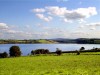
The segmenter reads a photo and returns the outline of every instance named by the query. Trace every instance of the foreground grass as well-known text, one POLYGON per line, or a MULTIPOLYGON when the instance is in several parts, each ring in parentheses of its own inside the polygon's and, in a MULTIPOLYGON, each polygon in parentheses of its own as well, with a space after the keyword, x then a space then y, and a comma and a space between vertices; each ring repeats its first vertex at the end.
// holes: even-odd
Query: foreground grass
POLYGON ((24 57, 10 58, 0 59, 0 75, 100 75, 100 55, 63 55, 59 56, 34 56, 24 57))

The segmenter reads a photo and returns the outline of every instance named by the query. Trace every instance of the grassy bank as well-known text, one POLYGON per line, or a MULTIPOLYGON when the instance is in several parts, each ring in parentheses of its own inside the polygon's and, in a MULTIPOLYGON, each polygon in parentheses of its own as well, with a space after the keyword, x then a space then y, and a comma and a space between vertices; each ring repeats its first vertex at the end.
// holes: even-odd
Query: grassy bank
POLYGON ((67 54, 63 54, 65 55, 57 56, 52 55, 50 56, 51 55, 43 56, 32 56, 24 57, 10 58, 0 59, 0 75, 100 75, 100 55, 81 55, 67 54))

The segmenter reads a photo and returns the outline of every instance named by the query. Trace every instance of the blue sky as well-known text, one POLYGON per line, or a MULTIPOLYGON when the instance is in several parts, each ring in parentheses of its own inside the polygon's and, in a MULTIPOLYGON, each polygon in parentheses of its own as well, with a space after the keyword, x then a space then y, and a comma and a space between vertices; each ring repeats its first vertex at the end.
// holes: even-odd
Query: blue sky
POLYGON ((0 0, 0 39, 39 39, 56 38, 100 38, 100 0, 0 0))

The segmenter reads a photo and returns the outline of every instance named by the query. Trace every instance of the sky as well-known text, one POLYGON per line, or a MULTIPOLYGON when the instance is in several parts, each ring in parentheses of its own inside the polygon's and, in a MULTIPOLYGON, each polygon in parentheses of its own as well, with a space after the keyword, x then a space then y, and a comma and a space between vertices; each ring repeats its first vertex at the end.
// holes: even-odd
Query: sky
POLYGON ((0 0, 0 39, 44 39, 61 38, 100 38, 100 0, 0 0))

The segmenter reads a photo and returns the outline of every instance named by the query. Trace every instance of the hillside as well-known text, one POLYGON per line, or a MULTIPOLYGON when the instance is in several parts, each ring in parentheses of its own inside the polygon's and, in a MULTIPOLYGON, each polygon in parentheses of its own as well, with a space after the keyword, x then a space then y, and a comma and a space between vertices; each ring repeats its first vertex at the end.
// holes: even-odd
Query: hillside
POLYGON ((56 41, 43 39, 39 39, 37 40, 0 40, 0 44, 35 44, 42 43, 46 44, 57 43, 56 41))
POLYGON ((100 38, 82 38, 72 39, 63 38, 59 38, 55 39, 51 39, 60 43, 71 43, 84 44, 100 44, 100 38))

